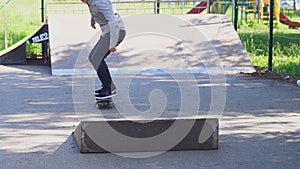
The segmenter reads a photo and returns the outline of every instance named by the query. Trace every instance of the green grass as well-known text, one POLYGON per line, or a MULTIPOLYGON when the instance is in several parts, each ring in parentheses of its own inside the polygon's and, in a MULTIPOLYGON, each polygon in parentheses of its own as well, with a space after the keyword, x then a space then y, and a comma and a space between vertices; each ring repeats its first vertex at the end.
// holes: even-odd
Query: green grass
MULTIPOLYGON (((8 46, 10 46, 16 43, 20 40, 34 32, 37 28, 39 28, 42 23, 41 20, 41 0, 2 0, 0 3, 4 4, 6 1, 7 23, 7 32, 8 46)), ((0 46, 0 50, 4 49, 4 21, 0 17, 0 46)), ((66 0, 45 0, 45 4, 47 2, 66 1, 66 0)), ((1 17, 5 16, 3 14, 4 9, 0 7, 0 16, 1 17)), ((71 1, 76 2, 80 2, 80 0, 67 0, 69 2, 71 1)))
MULTIPOLYGON (((300 30, 287 28, 289 27, 285 25, 278 24, 274 30, 273 49, 273 71, 279 72, 291 75, 300 76, 300 30)), ((258 26, 250 27, 244 23, 239 25, 238 33, 245 48, 250 58, 253 65, 261 67, 267 70, 268 64, 268 49, 269 51, 268 44, 269 40, 268 36, 269 32, 268 26, 262 24, 258 26)))
MULTIPOLYGON (((23 38, 30 34, 41 25, 40 18, 40 10, 39 12, 40 5, 40 1, 38 0, 12 0, 7 3, 6 9, 7 13, 7 32, 8 46, 10 46, 14 44, 23 38)), ((4 43, 0 43, 0 50, 4 48, 4 43)), ((0 27, 4 29, 3 21, 0 22, 0 27)), ((0 37, 4 37, 4 33, 2 30, 0 33, 0 37)), ((4 8, 0 9, 0 13, 3 13, 3 9, 4 8)))
MULTIPOLYGON (((273 70, 278 72, 291 75, 300 76, 300 29, 292 29, 287 26, 280 23, 275 23, 274 29, 273 50, 273 70)), ((267 71, 268 65, 268 46, 269 40, 268 36, 269 32, 269 26, 266 22, 266 20, 264 24, 258 24, 258 20, 253 18, 254 15, 249 14, 247 24, 245 20, 239 20, 238 25, 238 33, 245 48, 250 58, 253 65, 261 67, 267 71)), ((300 12, 292 10, 281 10, 290 20, 300 22, 300 12)))

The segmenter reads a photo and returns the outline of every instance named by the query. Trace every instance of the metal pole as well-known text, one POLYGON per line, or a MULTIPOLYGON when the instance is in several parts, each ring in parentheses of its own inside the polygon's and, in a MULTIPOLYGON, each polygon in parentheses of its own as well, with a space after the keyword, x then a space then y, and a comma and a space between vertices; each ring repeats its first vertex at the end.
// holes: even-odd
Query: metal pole
POLYGON ((45 7, 44 9, 44 0, 41 0, 41 21, 44 22, 44 15, 45 17, 44 13, 45 9, 44 11, 45 7))
POLYGON ((160 0, 157 0, 157 3, 156 14, 159 14, 160 12, 160 0))
POLYGON ((260 0, 257 1, 258 4, 256 4, 257 11, 258 19, 258 24, 260 24, 260 13, 261 15, 260 6, 260 0))
POLYGON ((210 0, 207 0, 207 13, 210 13, 210 0))
POLYGON ((235 16, 234 19, 234 27, 237 32, 237 28, 238 16, 238 4, 237 0, 235 0, 234 5, 235 10, 234 11, 235 16))
POLYGON ((269 29, 269 51, 268 56, 269 54, 268 63, 268 70, 271 71, 272 71, 272 67, 273 53, 273 26, 274 10, 274 0, 270 0, 270 8, 269 23, 270 24, 269 29))

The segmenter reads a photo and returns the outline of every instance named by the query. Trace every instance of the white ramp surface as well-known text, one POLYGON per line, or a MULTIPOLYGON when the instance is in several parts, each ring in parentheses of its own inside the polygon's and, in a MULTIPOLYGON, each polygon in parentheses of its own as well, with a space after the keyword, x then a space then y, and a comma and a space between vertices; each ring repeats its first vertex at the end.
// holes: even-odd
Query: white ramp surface
MULTIPOLYGON (((73 72, 78 57, 84 50, 88 48, 86 44, 94 35, 100 37, 99 29, 94 31, 90 26, 90 15, 66 14, 60 15, 56 14, 48 15, 49 32, 51 32, 49 36, 50 44, 51 59, 52 75, 68 75, 73 72)), ((86 60, 84 60, 82 64, 84 64, 91 68, 88 60, 86 55, 86 60)), ((90 53, 84 53, 87 55, 90 53)))
MULTIPOLYGON (((124 20, 127 32, 126 39, 117 47, 118 51, 108 56, 106 60, 113 74, 129 74, 144 73, 157 74, 162 72, 175 73, 184 73, 187 71, 195 73, 204 73, 211 69, 220 68, 226 73, 251 72, 255 71, 251 63, 231 22, 227 16, 214 14, 200 15, 158 15, 147 14, 141 15, 124 16, 124 20)), ((49 15, 49 26, 51 53, 52 75, 59 75, 90 74, 95 74, 93 69, 87 58, 92 48, 100 37, 100 29, 94 30, 89 27, 90 15, 49 15)))

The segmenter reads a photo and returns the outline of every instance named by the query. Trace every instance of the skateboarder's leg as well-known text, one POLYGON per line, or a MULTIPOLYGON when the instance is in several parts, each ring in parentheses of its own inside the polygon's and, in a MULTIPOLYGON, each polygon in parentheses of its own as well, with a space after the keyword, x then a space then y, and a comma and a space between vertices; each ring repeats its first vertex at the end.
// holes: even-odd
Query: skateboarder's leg
POLYGON ((110 90, 115 88, 114 84, 112 83, 112 79, 107 65, 104 59, 103 59, 98 68, 97 73, 97 74, 99 78, 102 83, 103 87, 110 90))
MULTIPOLYGON (((90 61, 93 65, 97 72, 97 74, 103 86, 103 89, 107 91, 102 92, 105 96, 107 92, 110 96, 112 90, 115 90, 115 87, 112 81, 112 79, 109 70, 105 61, 104 60, 110 53, 109 49, 110 35, 109 33, 106 33, 102 35, 100 39, 95 46, 91 52, 89 56, 89 59, 90 61)), ((126 33, 124 30, 120 30, 119 37, 119 41, 118 45, 124 38, 126 33)), ((100 97, 104 95, 100 92, 99 93, 100 97)))
POLYGON ((112 80, 107 66, 104 60, 105 57, 110 54, 109 47, 109 42, 110 38, 109 33, 106 33, 102 35, 100 39, 94 47, 91 52, 89 56, 89 59, 92 64, 94 68, 97 72, 98 77, 101 82, 103 86, 107 87, 109 89, 112 80), (109 88, 108 86, 109 84, 109 88))
MULTIPOLYGON (((103 59, 107 57, 110 53, 109 49, 110 37, 110 32, 103 34, 100 39, 92 50, 89 56, 89 59, 92 64, 97 71, 103 59)), ((125 30, 120 30, 119 35, 119 40, 117 46, 122 42, 125 36, 126 32, 125 30)))
POLYGON ((107 65, 104 59, 103 59, 99 66, 99 68, 97 70, 97 74, 101 82, 103 87, 95 96, 100 98, 113 97, 115 95, 116 95, 115 87, 112 81, 112 79, 107 65), (114 93, 113 91, 114 89, 114 93))
POLYGON ((109 48, 109 40, 110 38, 109 33, 107 33, 101 36, 101 37, 90 53, 89 58, 89 60, 92 64, 95 70, 97 71, 103 59, 110 53, 109 48))

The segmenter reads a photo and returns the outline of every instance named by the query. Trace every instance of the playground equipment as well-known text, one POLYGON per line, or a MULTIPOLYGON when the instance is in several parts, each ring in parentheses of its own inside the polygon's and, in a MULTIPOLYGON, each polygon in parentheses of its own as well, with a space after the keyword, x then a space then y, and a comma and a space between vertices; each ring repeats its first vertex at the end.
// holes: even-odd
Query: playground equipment
MULTIPOLYGON (((260 0, 259 3, 259 16, 261 20, 269 20, 270 15, 269 10, 269 0, 260 0)), ((279 22, 279 15, 280 9, 279 4, 279 0, 274 0, 274 15, 273 17, 278 24, 279 22)))
MULTIPOLYGON (((300 23, 298 22, 291 21, 283 12, 280 12, 280 9, 279 0, 274 0, 274 18, 277 23, 281 22, 282 23, 290 26, 291 27, 300 27, 300 23)), ((262 0, 264 1, 260 1, 259 7, 260 11, 260 19, 263 20, 268 19, 269 15, 269 4, 268 0, 262 0), (267 16, 267 18, 264 17, 267 16)))
POLYGON ((281 12, 279 14, 281 24, 282 23, 288 25, 292 27, 300 27, 300 23, 298 22, 296 22, 292 21, 281 12))
MULTIPOLYGON (((269 5, 269 0, 239 0, 238 2, 238 6, 240 6, 241 10, 241 18, 243 18, 247 21, 247 15, 252 14, 254 14, 254 18, 257 18, 258 22, 259 23, 263 23, 263 21, 268 21, 270 16, 269 5)), ((222 14, 226 13, 227 10, 229 6, 234 6, 234 3, 230 1, 210 0, 208 4, 207 2, 209 1, 202 1, 189 11, 188 14, 198 14, 206 10, 206 9, 210 9, 206 12, 211 13, 215 13, 222 14)), ((281 23, 291 26, 289 27, 300 27, 300 23, 298 22, 292 21, 280 11, 280 9, 279 0, 274 0, 274 14, 273 18, 276 23, 282 22, 281 23)))
POLYGON ((218 0, 209 0, 209 4, 208 1, 202 1, 193 8, 186 14, 198 14, 203 12, 204 10, 209 9, 208 12, 209 13, 222 14, 226 13, 226 12, 228 8, 231 4, 231 2, 225 2, 218 0))

